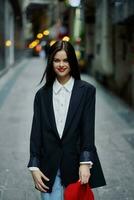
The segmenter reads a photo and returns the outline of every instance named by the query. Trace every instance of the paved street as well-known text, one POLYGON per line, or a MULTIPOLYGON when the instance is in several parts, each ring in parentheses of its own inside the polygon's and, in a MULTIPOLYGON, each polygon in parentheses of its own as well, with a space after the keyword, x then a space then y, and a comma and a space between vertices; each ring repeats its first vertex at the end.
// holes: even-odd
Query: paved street
MULTIPOLYGON (((34 94, 39 88, 38 84, 41 78, 45 65, 42 60, 35 58, 26 58, 20 63, 11 69, 7 74, 0 78, 0 200, 40 200, 39 192, 35 191, 31 175, 26 166, 29 158, 29 139, 31 127, 33 104, 34 94)), ((96 198, 96 200, 134 200, 134 125, 134 113, 120 100, 97 83, 91 78, 83 74, 81 78, 92 83, 96 86, 97 90, 96 119, 96 143, 107 183, 107 186, 94 190, 96 198)))

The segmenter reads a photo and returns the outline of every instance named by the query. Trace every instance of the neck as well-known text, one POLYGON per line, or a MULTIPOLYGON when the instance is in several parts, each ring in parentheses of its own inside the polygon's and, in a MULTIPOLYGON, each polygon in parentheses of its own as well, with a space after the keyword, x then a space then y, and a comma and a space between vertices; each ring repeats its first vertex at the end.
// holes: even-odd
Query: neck
POLYGON ((57 79, 60 83, 60 84, 64 85, 67 81, 68 83, 68 79, 69 80, 71 76, 70 75, 66 77, 57 77, 57 79))

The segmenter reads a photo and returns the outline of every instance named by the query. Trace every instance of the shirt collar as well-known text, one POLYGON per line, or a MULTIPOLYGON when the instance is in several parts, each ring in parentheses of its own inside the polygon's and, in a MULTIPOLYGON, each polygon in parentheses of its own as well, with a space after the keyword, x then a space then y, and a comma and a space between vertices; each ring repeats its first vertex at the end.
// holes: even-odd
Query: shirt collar
POLYGON ((64 85, 60 84, 58 80, 56 78, 53 85, 53 89, 55 93, 58 93, 61 89, 62 88, 64 87, 68 92, 71 92, 73 88, 74 83, 74 79, 75 78, 71 77, 70 78, 64 85))

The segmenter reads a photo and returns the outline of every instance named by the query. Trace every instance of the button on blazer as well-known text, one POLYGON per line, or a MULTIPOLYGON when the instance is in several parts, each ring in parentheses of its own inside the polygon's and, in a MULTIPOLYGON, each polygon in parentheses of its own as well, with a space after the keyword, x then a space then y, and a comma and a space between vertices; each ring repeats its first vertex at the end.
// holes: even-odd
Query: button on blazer
POLYGON ((30 159, 27 167, 38 167, 51 181, 47 181, 43 180, 46 185, 50 188, 48 192, 51 192, 58 169, 60 169, 61 175, 61 182, 65 187, 70 184, 77 181, 79 178, 79 168, 80 162, 89 161, 93 161, 93 166, 91 170, 91 176, 89 180, 90 186, 93 188, 103 186, 106 184, 102 169, 97 152, 95 144, 95 136, 94 132, 95 126, 95 87, 87 82, 80 80, 75 80, 72 92, 63 134, 61 139, 57 130, 54 113, 52 97, 53 91, 52 93, 53 86, 44 86, 36 92, 34 103, 34 112, 31 132, 30 143, 30 159))

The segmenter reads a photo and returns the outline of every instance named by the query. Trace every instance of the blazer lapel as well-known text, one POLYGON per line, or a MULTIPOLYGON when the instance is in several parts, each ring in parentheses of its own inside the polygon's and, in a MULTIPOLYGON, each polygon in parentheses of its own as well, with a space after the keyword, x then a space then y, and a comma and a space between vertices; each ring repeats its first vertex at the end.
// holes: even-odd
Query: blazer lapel
POLYGON ((47 95, 45 99, 46 99, 46 105, 49 119, 52 129, 58 138, 60 138, 58 132, 56 124, 54 112, 53 103, 53 93, 52 95, 53 92, 52 87, 48 87, 50 88, 47 88, 46 95, 47 95))
POLYGON ((84 91, 80 88, 83 86, 82 82, 78 81, 80 80, 75 80, 74 85, 72 92, 71 99, 70 97, 70 102, 69 106, 66 120, 63 133, 62 138, 62 140, 65 136, 69 127, 70 123, 71 123, 75 113, 78 108, 78 107, 80 103, 83 92, 84 91))

